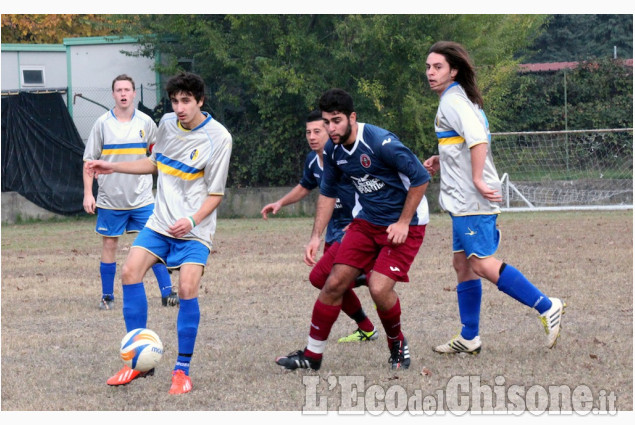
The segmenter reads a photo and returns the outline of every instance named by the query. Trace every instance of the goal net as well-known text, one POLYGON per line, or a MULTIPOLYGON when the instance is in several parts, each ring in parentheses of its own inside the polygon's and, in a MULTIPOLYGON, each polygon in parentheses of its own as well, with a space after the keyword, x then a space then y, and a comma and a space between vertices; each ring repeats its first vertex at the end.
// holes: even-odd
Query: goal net
POLYGON ((503 210, 512 211, 586 209, 633 209, 633 129, 625 129, 581 130, 545 132, 522 132, 492 133, 492 151, 497 170, 501 178, 503 194, 503 210))

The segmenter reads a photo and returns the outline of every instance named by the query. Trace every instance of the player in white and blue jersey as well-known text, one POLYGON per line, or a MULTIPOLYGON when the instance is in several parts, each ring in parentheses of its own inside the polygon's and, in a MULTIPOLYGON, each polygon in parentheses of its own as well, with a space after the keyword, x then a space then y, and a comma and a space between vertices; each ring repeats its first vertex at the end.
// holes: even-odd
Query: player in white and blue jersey
MULTIPOLYGON (((295 203, 306 197, 309 193, 320 185, 323 172, 323 149, 328 139, 328 134, 322 118, 321 111, 315 110, 308 115, 306 121, 306 137, 311 151, 307 154, 304 165, 302 178, 298 184, 280 199, 263 207, 261 211, 262 216, 266 221, 268 213, 276 214, 283 206, 295 203)), ((318 289, 322 289, 324 285, 332 267, 332 260, 339 247, 345 229, 351 222, 360 207, 356 200, 355 191, 348 179, 342 179, 338 182, 337 189, 338 195, 332 216, 327 227, 322 257, 312 270, 309 276, 310 283, 318 289)), ((378 334, 372 322, 368 317, 362 307, 360 300, 351 287, 343 297, 342 310, 357 323, 357 329, 351 334, 340 338, 338 342, 349 342, 370 341, 378 339, 378 334)), ((366 276, 362 275, 356 279, 356 286, 366 285, 366 276)))
MULTIPOLYGON (((209 114, 201 111, 204 100, 204 82, 199 76, 191 73, 182 73, 169 79, 166 88, 174 112, 165 115, 159 125, 156 143, 150 157, 129 162, 110 163, 103 161, 88 161, 87 171, 99 174, 121 173, 138 174, 157 172, 157 192, 154 212, 133 243, 122 272, 124 316, 127 333, 134 328, 146 328, 148 308, 143 279, 148 269, 157 262, 165 263, 169 269, 179 269, 179 293, 180 305, 176 323, 178 346, 178 353, 173 372, 169 394, 182 394, 193 390, 189 372, 201 314, 198 301, 199 286, 211 249, 216 227, 216 211, 224 194, 232 147, 232 138, 229 132, 209 114)), ((154 373, 140 373, 126 366, 106 381, 108 385, 124 385, 141 376, 146 376, 154 373)))
POLYGON ((457 293, 460 319, 462 324, 460 334, 433 349, 440 353, 456 353, 463 352, 478 354, 482 348, 479 334, 480 308, 482 295, 481 278, 485 278, 496 284, 499 290, 538 312, 546 333, 548 348, 554 347, 560 332, 560 321, 566 305, 560 299, 547 297, 518 270, 494 257, 500 241, 500 233, 496 226, 496 220, 500 212, 498 203, 502 201, 500 181, 492 158, 490 133, 487 120, 483 111, 483 100, 476 83, 475 71, 466 49, 458 43, 443 41, 434 44, 430 49, 426 64, 428 81, 432 90, 441 97, 435 121, 435 129, 439 142, 439 154, 429 158, 423 163, 432 175, 440 171, 440 207, 451 215, 453 230, 453 265, 457 274, 457 293))
POLYGON ((348 228, 333 262, 333 268, 314 305, 307 347, 276 359, 277 363, 287 369, 308 368, 316 370, 320 368, 330 331, 341 310, 342 296, 357 276, 372 266, 372 271, 368 278, 368 287, 386 334, 390 353, 389 363, 393 369, 407 369, 410 364, 410 355, 407 341, 401 330, 401 310, 398 295, 394 289, 396 281, 409 282, 408 271, 422 243, 429 217, 425 194, 430 176, 419 160, 394 134, 375 126, 358 122, 351 95, 340 89, 331 89, 322 95, 319 104, 330 138, 324 149, 324 170, 311 238, 305 250, 305 263, 314 266, 321 236, 333 212, 337 194, 337 182, 342 176, 352 181, 362 208, 348 228))
MULTIPOLYGON (((137 233, 142 229, 154 208, 154 196, 152 191, 153 179, 151 175, 134 175, 120 174, 99 176, 97 200, 93 194, 93 178, 84 171, 83 175, 84 191, 83 207, 88 214, 97 214, 96 233, 102 236, 102 248, 100 266, 102 294, 98 308, 110 311, 114 305, 114 282, 116 271, 116 253, 119 237, 125 233, 137 233)), ((133 103, 136 93, 133 78, 123 74, 116 77, 112 83, 112 95, 115 101, 115 107, 98 118, 91 131, 85 147, 84 161, 102 159, 109 162, 128 161, 146 157, 149 146, 155 142, 157 126, 149 116, 135 108, 133 103)), ((152 267, 160 288, 163 306, 178 304, 178 297, 172 289, 170 274, 164 265, 159 263, 152 267)))

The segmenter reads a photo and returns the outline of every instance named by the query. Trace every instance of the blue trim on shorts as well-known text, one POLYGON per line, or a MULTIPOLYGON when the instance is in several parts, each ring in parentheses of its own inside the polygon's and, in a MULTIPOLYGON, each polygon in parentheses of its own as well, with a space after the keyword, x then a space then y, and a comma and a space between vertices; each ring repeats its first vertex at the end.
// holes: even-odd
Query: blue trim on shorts
POLYGON ((184 264, 198 264, 205 267, 210 253, 210 249, 200 241, 191 239, 179 239, 161 234, 145 226, 134 240, 132 246, 143 248, 157 257, 170 269, 180 268, 184 264))
POLYGON ((466 257, 469 258, 474 255, 480 258, 489 257, 493 255, 497 251, 500 241, 500 232, 496 226, 497 214, 483 215, 451 216, 452 220, 453 240, 453 252, 465 252, 466 257))
POLYGON ((125 233, 132 233, 141 231, 154 210, 154 203, 142 207, 131 209, 121 210, 97 208, 97 221, 95 229, 96 233, 108 237, 117 237, 121 236, 125 233))

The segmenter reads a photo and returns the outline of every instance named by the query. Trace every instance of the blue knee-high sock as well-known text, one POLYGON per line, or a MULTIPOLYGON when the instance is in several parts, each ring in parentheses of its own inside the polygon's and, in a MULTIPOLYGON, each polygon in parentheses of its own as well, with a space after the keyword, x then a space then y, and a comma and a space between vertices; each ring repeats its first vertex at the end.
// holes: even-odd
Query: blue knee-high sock
POLYGON ((200 318, 200 312, 198 298, 194 298, 188 300, 180 299, 180 305, 177 320, 178 355, 174 370, 183 370, 186 375, 189 375, 190 362, 193 354, 200 318))
POLYGON ((497 285, 499 290, 505 293, 523 304, 535 309, 541 314, 551 308, 551 300, 529 281, 520 271, 509 265, 503 263, 497 285))
POLYGON ((162 297, 166 297, 171 294, 172 288, 172 284, 170 275, 166 267, 163 263, 159 262, 152 266, 152 269, 156 277, 158 282, 158 286, 160 290, 162 297))
POLYGON ((461 282, 457 286, 457 294, 460 318, 462 325, 461 336, 467 340, 471 340, 479 334, 480 309, 481 305, 482 291, 481 279, 475 279, 461 282))
POLYGON ((148 304, 143 282, 139 282, 139 283, 127 285, 123 285, 123 314, 126 327, 128 332, 134 329, 147 327, 147 316, 148 304))
POLYGON ((108 263, 100 262, 100 270, 102 289, 102 297, 106 297, 108 296, 114 299, 114 283, 116 272, 116 262, 108 263))

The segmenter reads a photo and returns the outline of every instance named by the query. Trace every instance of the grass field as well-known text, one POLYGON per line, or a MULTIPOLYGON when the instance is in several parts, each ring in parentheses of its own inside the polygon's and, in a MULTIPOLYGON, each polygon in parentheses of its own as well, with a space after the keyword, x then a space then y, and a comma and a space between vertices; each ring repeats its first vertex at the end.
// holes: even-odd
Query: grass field
MULTIPOLYGON (((301 261, 312 224, 311 218, 220 220, 214 246, 200 289, 201 322, 191 369, 194 390, 184 396, 169 396, 170 375, 176 356, 176 308, 162 307, 156 281, 151 271, 146 277, 149 311, 148 327, 159 333, 166 351, 155 375, 120 387, 107 387, 105 380, 122 366, 117 351, 125 330, 121 310, 120 270, 134 236, 120 239, 115 311, 100 311, 97 307, 100 295, 99 270, 100 239, 94 232, 93 219, 2 226, 2 350, 2 411, 196 411, 299 411, 312 409, 311 395, 321 409, 345 410, 350 381, 361 382, 361 396, 366 408, 377 392, 384 393, 386 406, 402 406, 401 395, 428 395, 438 402, 443 394, 447 409, 453 394, 449 384, 466 375, 507 395, 539 396, 552 385, 577 391, 588 387, 591 406, 601 409, 610 394, 615 396, 615 410, 632 411, 633 405, 633 211, 607 212, 507 213, 498 218, 503 240, 497 256, 521 270, 546 294, 563 298, 568 303, 560 343, 551 351, 544 346, 544 332, 535 312, 498 291, 494 285, 484 282, 481 322, 482 353, 477 356, 439 356, 430 349, 459 331, 454 275, 451 265, 450 219, 444 215, 432 216, 424 243, 411 270, 411 283, 397 285, 402 307, 402 328, 410 343, 412 362, 411 369, 397 373, 389 370, 384 330, 377 342, 337 345, 336 338, 355 330, 352 321, 342 314, 335 325, 319 372, 282 372, 273 359, 306 345, 310 316, 317 292, 308 282, 309 267, 301 261)), ((381 327, 366 287, 356 290, 372 322, 381 327)), ((493 410, 525 411, 536 403, 507 401, 493 410)), ((551 400, 548 409, 572 405, 551 400)), ((472 399, 470 407, 479 408, 479 399, 472 399)))

